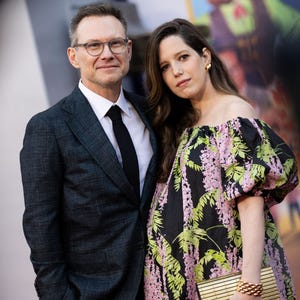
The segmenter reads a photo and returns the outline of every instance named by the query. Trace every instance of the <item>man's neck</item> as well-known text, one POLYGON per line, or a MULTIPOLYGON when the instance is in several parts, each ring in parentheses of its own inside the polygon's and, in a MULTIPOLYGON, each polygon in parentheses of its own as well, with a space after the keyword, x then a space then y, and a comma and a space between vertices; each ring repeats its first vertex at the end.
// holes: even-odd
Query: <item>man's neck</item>
POLYGON ((81 79, 82 84, 87 88, 93 92, 101 96, 112 102, 116 102, 118 100, 121 90, 121 84, 116 84, 109 86, 104 87, 99 85, 93 85, 87 84, 83 81, 81 79))

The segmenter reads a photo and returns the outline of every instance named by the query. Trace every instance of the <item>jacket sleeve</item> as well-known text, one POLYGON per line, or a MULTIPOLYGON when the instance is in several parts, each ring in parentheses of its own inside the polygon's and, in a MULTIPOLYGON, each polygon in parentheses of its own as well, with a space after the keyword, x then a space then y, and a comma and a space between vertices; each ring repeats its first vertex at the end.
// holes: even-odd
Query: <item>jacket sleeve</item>
POLYGON ((20 155, 20 162, 25 204, 25 209, 23 219, 23 227, 26 240, 31 250, 31 261, 36 274, 35 287, 40 299, 63 299, 68 288, 68 284, 62 240, 62 213, 61 208, 62 204, 63 182, 63 166, 58 147, 57 141, 52 128, 48 125, 46 121, 35 115, 30 121, 27 126, 22 149, 20 155))

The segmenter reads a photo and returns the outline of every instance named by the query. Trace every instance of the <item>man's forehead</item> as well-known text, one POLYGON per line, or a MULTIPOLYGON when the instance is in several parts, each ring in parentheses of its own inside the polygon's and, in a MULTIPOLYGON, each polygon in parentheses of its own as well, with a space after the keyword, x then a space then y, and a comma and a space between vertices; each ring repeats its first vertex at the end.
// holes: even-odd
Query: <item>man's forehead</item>
POLYGON ((77 31, 77 36, 79 37, 83 35, 91 39, 107 38, 112 37, 125 37, 125 30, 122 24, 118 19, 113 16, 90 16, 82 19, 78 26, 77 31))

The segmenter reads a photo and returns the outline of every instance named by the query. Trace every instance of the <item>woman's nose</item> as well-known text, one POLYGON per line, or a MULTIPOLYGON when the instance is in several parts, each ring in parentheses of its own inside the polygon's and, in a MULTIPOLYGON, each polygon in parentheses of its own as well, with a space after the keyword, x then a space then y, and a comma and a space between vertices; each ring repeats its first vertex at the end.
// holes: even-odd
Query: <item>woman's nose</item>
POLYGON ((175 67, 174 69, 173 67, 173 72, 175 76, 179 76, 183 74, 183 70, 179 67, 175 67))

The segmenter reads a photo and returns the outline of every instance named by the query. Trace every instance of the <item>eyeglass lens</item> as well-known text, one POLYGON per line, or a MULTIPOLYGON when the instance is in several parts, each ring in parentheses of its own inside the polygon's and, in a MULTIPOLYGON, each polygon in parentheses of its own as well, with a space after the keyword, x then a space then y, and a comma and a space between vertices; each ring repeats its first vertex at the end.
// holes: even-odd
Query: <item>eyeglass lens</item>
POLYGON ((110 50, 113 54, 119 54, 125 51, 127 44, 127 39, 115 39, 108 42, 103 43, 101 42, 95 42, 87 43, 86 46, 85 46, 88 53, 93 56, 97 56, 101 54, 103 52, 105 44, 107 44, 110 50))

